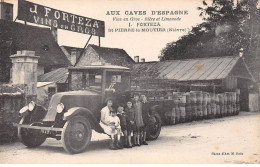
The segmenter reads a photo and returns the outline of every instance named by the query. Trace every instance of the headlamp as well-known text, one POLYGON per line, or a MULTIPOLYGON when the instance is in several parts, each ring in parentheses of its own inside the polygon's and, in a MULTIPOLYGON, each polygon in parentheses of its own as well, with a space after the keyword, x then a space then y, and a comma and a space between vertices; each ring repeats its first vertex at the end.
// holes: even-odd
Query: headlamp
POLYGON ((21 109, 20 109, 19 113, 22 114, 26 112, 29 108, 28 109, 28 105, 25 106, 21 109))
POLYGON ((64 111, 64 107, 63 103, 60 103, 58 104, 56 109, 57 113, 62 113, 63 109, 64 111))
POLYGON ((32 101, 28 104, 28 107, 29 111, 33 111, 33 110, 35 107, 35 103, 36 102, 32 101))

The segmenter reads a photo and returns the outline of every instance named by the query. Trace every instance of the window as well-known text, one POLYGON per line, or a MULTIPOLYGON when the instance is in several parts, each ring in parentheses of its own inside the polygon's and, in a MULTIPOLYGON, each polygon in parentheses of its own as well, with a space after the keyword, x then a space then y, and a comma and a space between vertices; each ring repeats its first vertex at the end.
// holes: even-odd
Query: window
POLYGON ((121 83, 121 75, 112 75, 111 80, 111 82, 120 83, 121 83))
POLYGON ((102 76, 100 75, 95 75, 95 83, 101 83, 102 76))
POLYGON ((101 91, 101 84, 102 76, 94 71, 86 71, 88 72, 82 71, 72 71, 71 74, 71 87, 70 85, 71 90, 79 90, 92 89, 96 90, 101 91))
POLYGON ((71 73, 71 89, 74 90, 81 90, 82 88, 82 72, 74 71, 71 73))

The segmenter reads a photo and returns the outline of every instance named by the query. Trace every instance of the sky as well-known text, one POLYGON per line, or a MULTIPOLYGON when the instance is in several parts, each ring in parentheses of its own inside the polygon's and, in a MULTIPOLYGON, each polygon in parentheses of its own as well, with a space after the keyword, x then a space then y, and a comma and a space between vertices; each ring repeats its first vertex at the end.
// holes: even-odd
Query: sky
MULTIPOLYGON (((61 0, 28 0, 28 1, 63 11, 87 17, 105 21, 105 37, 101 37, 101 46, 103 47, 120 48, 125 50, 131 57, 138 56, 147 60, 145 61, 157 61, 161 50, 170 42, 175 41, 183 35, 187 34, 192 27, 203 22, 196 7, 202 6, 202 0, 126 0, 61 0), (108 32, 108 29, 113 29, 124 28, 128 28, 130 22, 133 28, 165 28, 165 30, 171 29, 173 30, 182 29, 182 32, 173 31, 169 32, 108 32), (151 15, 153 11, 188 11, 188 15, 151 15), (125 12, 130 13, 130 11, 146 11, 146 15, 126 15, 125 12), (147 26, 137 27, 137 23, 141 24, 155 22, 157 26, 147 26), (108 11, 120 11, 120 15, 115 16, 107 15, 108 11), (145 17, 151 17, 156 18, 160 17, 160 21, 145 21, 145 17), (128 18, 128 21, 113 21, 113 17, 124 18, 128 18), (173 18, 173 21, 163 21, 162 18, 173 18), (135 21, 138 19, 142 19, 139 21, 135 21)), ((58 29, 58 44, 63 45, 83 48, 87 41, 90 35, 67 31, 58 29)), ((17 14, 17 4, 18 0, 3 0, 6 2, 14 4, 14 19, 17 14)), ((90 44, 98 45, 98 37, 94 36, 90 39, 90 44)))

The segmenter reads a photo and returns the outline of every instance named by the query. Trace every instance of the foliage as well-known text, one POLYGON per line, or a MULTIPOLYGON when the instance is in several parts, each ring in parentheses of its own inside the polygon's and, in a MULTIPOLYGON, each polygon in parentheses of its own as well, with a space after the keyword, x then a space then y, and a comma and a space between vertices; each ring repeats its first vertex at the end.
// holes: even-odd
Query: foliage
POLYGON ((192 28, 192 30, 186 35, 175 41, 168 43, 165 48, 162 49, 161 54, 161 60, 183 59, 204 57, 231 56, 238 55, 240 48, 243 48, 245 60, 251 70, 257 72, 259 67, 258 68, 259 61, 258 55, 260 51, 260 11, 257 7, 257 0, 213 0, 212 5, 208 5, 207 2, 203 1, 203 7, 198 7, 198 10, 201 11, 200 16, 203 18, 204 22, 192 28))

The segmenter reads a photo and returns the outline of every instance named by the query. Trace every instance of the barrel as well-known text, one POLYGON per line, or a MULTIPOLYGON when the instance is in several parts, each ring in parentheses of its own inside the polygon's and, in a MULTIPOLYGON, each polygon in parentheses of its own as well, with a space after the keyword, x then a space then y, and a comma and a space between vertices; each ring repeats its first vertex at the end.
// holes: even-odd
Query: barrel
POLYGON ((191 103, 197 103, 196 96, 196 92, 192 91, 190 93, 190 99, 191 103))
POLYGON ((235 92, 231 92, 232 96, 231 94, 231 105, 232 111, 232 115, 235 115, 235 111, 234 107, 235 101, 235 92))
POLYGON ((180 122, 183 123, 185 122, 186 116, 185 106, 186 102, 186 94, 184 93, 180 93, 179 98, 179 100, 180 104, 179 102, 180 116, 180 122))
POLYGON ((207 93, 208 98, 207 109, 207 118, 210 118, 212 114, 211 105, 211 98, 210 93, 207 93))
POLYGON ((175 116, 176 118, 175 108, 174 101, 172 100, 164 100, 164 108, 163 108, 165 112, 164 114, 166 123, 171 125, 175 124, 175 116))
POLYGON ((196 95, 197 107, 197 117, 199 120, 203 119, 203 110, 202 106, 203 100, 203 95, 202 91, 196 91, 196 95))
POLYGON ((239 114, 240 110, 240 89, 236 89, 236 114, 239 114))
POLYGON ((215 94, 216 110, 216 117, 219 118, 221 116, 220 111, 220 105, 219 98, 218 94, 215 94))
POLYGON ((222 93, 224 98, 224 116, 227 116, 227 97, 226 93, 222 93))
POLYGON ((196 96, 196 92, 191 91, 190 93, 191 105, 192 116, 192 120, 197 120, 197 114, 198 116, 197 111, 197 103, 196 96))
POLYGON ((225 92, 226 96, 226 104, 227 110, 227 114, 229 117, 232 113, 232 111, 231 108, 232 110, 231 103, 231 93, 229 92, 225 92))
POLYGON ((186 104, 190 104, 191 102, 191 97, 190 92, 187 92, 185 93, 186 97, 186 104))
POLYGON ((180 111, 179 104, 175 104, 176 120, 175 118, 175 120, 176 124, 180 123, 180 111))
POLYGON ((211 113, 210 118, 215 118, 216 114, 216 100, 215 93, 210 93, 211 101, 211 113))
POLYGON ((237 99, 236 95, 237 96, 236 92, 232 92, 233 94, 232 104, 234 115, 236 115, 237 111, 236 102, 236 97, 237 99))
POLYGON ((178 93, 174 93, 176 94, 173 94, 173 98, 175 111, 175 117, 176 115, 175 119, 175 122, 176 124, 180 122, 180 113, 179 102, 179 98, 178 93))
POLYGON ((176 111, 175 106, 173 103, 172 108, 172 110, 170 111, 165 112, 165 118, 168 124, 172 125, 176 124, 176 113, 175 109, 176 111))
POLYGON ((186 115, 186 120, 184 121, 188 122, 192 121, 192 110, 191 103, 186 103, 185 107, 186 115))
POLYGON ((186 122, 192 121, 192 118, 191 105, 190 93, 188 91, 186 94, 186 102, 185 106, 186 116, 186 122))
POLYGON ((220 117, 223 117, 224 115, 224 97, 222 93, 218 94, 219 108, 220 117))
POLYGON ((196 91, 196 102, 202 104, 203 100, 203 95, 202 91, 196 91))
POLYGON ((207 108, 208 100, 208 96, 207 92, 203 92, 203 100, 202 104, 203 116, 204 119, 207 119, 207 108))

